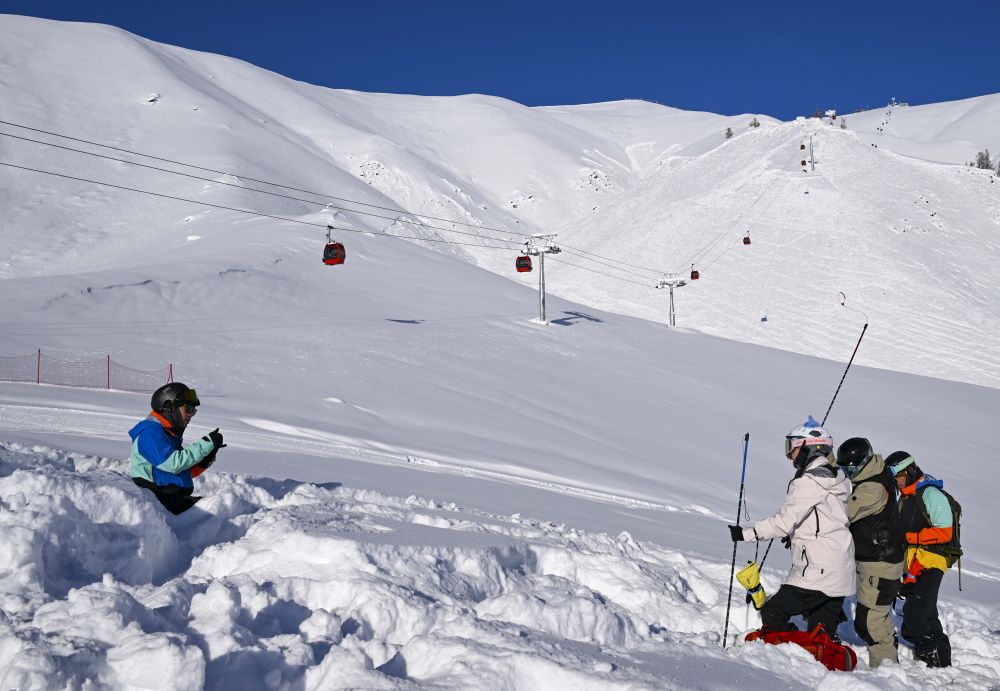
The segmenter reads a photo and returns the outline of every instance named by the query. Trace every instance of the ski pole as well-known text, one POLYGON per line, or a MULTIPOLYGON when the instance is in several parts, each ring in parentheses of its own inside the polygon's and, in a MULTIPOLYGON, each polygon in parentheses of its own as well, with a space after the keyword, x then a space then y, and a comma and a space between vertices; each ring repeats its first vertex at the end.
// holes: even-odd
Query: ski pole
MULTIPOLYGON (((722 643, 724 650, 727 645, 728 627, 730 615, 737 548, 738 543, 734 540, 733 548, 730 579, 729 580, 729 591, 722 643)), ((743 457, 736 523, 739 528, 741 518, 742 508, 742 502, 745 484, 745 474, 748 450, 749 433, 745 433, 744 440, 743 457)))
POLYGON ((824 426, 834 403, 848 372, 869 324, 869 319, 866 313, 859 310, 846 306, 846 296, 843 292, 839 292, 840 304, 850 310, 855 311, 861 314, 865 317, 865 322, 858 340, 833 397, 820 426, 824 426))

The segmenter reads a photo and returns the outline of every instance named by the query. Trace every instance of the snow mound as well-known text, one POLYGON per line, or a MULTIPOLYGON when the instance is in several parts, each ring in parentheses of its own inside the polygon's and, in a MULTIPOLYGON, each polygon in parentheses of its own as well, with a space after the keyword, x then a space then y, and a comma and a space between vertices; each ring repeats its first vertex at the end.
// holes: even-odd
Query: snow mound
MULTIPOLYGON (((986 689, 1000 677, 1000 640, 990 628, 998 610, 950 606, 945 610, 958 666, 931 672, 905 658, 900 668, 843 675, 828 672, 801 651, 753 644, 721 649, 720 636, 729 565, 697 559, 622 535, 591 533, 524 517, 492 515, 446 503, 343 487, 220 474, 210 477, 205 498, 187 514, 171 517, 116 469, 120 462, 50 449, 0 444, 0 485, 5 568, 0 583, 0 682, 7 688, 75 687, 98 681, 103 688, 550 688, 689 688, 736 673, 743 684, 783 688, 801 684, 837 688, 959 685, 986 689)), ((748 612, 737 605, 730 631, 746 630, 748 612)))

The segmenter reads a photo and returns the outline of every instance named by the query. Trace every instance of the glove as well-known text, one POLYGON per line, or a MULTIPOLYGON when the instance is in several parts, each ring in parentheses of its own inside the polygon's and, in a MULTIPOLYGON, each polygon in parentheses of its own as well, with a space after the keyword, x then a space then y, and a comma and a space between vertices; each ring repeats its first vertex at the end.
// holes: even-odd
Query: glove
POLYGON ((731 538, 733 542, 744 541, 743 530, 740 526, 728 525, 731 533, 731 538))
POLYGON ((196 467, 200 467, 204 470, 206 470, 212 466, 216 460, 217 450, 213 449, 206 457, 196 464, 196 467))
POLYGON ((210 441, 213 445, 215 451, 228 445, 223 443, 223 435, 219 432, 219 428, 217 428, 202 438, 206 441, 210 441))
POLYGON ((790 549, 791 545, 791 540, 790 536, 785 536, 781 538, 781 542, 783 545, 785 549, 790 549))

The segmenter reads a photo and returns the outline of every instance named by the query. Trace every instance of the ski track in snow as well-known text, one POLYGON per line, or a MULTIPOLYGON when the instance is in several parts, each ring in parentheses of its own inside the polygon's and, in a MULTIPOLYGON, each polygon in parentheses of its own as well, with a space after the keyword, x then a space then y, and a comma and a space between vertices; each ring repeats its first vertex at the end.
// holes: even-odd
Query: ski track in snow
MULTIPOLYGON (((226 432, 226 442, 229 447, 279 452, 293 452, 325 458, 344 456, 363 462, 385 465, 402 465, 422 471, 455 474, 533 487, 561 494, 648 510, 695 513, 720 519, 725 518, 701 506, 679 507, 601 491, 578 487, 552 481, 535 479, 441 460, 426 458, 402 451, 396 453, 372 448, 375 442, 337 440, 329 433, 299 431, 292 427, 262 420, 246 419, 245 423, 251 426, 281 428, 289 432, 284 434, 239 430, 226 432), (307 438, 303 436, 321 436, 325 439, 307 438)), ((80 435, 119 440, 125 436, 125 431, 136 423, 135 417, 118 414, 57 408, 0 404, 0 426, 14 430, 80 435)), ((196 425, 192 425, 191 433, 201 434, 196 425)))

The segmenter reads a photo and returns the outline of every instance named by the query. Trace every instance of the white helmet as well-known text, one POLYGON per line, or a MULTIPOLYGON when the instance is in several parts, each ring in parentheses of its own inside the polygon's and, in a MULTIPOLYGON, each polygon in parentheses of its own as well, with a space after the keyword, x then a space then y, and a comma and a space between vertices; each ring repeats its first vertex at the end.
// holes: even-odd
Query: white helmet
POLYGON ((818 447, 807 455, 811 457, 817 453, 824 455, 832 453, 834 444, 832 436, 810 415, 805 423, 792 429, 785 437, 785 453, 787 457, 793 450, 801 446, 813 446, 818 447))

